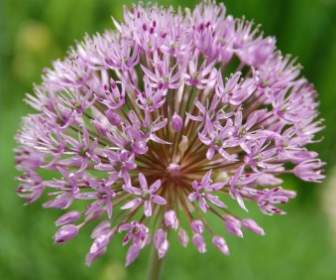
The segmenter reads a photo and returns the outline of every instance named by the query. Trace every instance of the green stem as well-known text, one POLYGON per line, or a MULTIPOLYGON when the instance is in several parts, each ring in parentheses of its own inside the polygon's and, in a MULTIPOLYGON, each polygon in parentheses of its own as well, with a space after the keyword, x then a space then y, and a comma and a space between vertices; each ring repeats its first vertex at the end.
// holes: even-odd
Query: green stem
POLYGON ((149 262, 148 279, 149 280, 159 280, 160 278, 160 273, 162 268, 163 260, 162 258, 160 259, 153 245, 153 248, 149 262))

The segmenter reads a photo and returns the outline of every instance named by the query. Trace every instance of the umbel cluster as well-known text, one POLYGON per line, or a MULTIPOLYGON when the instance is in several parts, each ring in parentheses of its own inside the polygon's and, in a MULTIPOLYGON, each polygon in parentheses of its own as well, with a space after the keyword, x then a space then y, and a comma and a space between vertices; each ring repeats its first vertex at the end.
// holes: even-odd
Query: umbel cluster
POLYGON ((96 225, 91 235, 92 244, 86 257, 87 265, 106 252, 109 244, 115 235, 123 235, 123 245, 127 247, 126 266, 134 261, 145 246, 153 242, 160 258, 164 257, 169 247, 168 231, 172 237, 177 236, 183 246, 188 246, 189 241, 200 253, 206 253, 208 240, 224 254, 229 254, 229 249, 221 232, 216 232, 210 224, 208 213, 216 216, 226 232, 242 238, 245 229, 264 236, 264 231, 252 218, 235 215, 225 203, 232 199, 246 211, 245 201, 253 201, 266 215, 285 214, 278 206, 295 197, 295 192, 281 187, 283 174, 292 174, 305 181, 320 182, 324 177, 321 171, 322 164, 316 152, 310 151, 305 147, 314 141, 314 135, 323 128, 317 112, 316 92, 306 79, 300 76, 300 69, 289 56, 284 56, 277 50, 274 37, 266 37, 250 22, 227 15, 225 7, 209 1, 196 6, 194 10, 166 8, 139 4, 125 9, 123 22, 114 22, 115 30, 89 36, 72 48, 65 59, 54 61, 52 68, 43 72, 43 82, 34 88, 34 93, 27 95, 26 101, 36 111, 24 118, 22 128, 17 135, 16 163, 22 174, 17 192, 28 204, 43 198, 45 208, 57 208, 65 211, 56 222, 57 230, 54 236, 55 243, 60 244, 74 238, 87 223, 96 225))

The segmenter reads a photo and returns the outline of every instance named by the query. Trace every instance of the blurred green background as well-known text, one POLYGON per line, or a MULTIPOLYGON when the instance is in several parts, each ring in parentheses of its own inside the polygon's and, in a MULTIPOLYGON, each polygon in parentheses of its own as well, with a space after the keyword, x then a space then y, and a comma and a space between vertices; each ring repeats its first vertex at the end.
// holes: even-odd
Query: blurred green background
MULTIPOLYGON (((336 0, 228 0, 224 1, 230 14, 242 16, 261 24, 266 34, 277 36, 279 48, 284 52, 293 54, 304 67, 304 75, 315 84, 320 94, 320 108, 327 127, 321 135, 323 142, 315 144, 313 148, 319 151, 323 160, 328 163, 326 170, 328 179, 323 185, 316 186, 288 178, 286 186, 297 189, 299 193, 298 198, 286 207, 290 215, 279 217, 266 217, 252 210, 251 214, 265 228, 267 235, 261 238, 248 233, 243 240, 227 237, 232 253, 231 257, 224 257, 211 247, 206 255, 199 255, 194 248, 182 249, 173 242, 164 267, 163 279, 240 279, 282 279, 336 279, 336 185, 334 164, 336 157, 336 17, 336 0)), ((39 203, 25 207, 15 193, 17 173, 13 161, 14 135, 20 124, 20 118, 30 111, 22 101, 25 93, 31 91, 33 82, 39 83, 42 68, 50 65, 51 61, 64 55, 67 49, 76 40, 80 40, 86 32, 90 34, 112 27, 110 16, 121 19, 123 4, 128 5, 135 1, 98 0, 0 0, 0 174, 1 178, 0 201, 0 279, 8 280, 25 279, 41 280, 66 279, 93 279, 100 280, 145 279, 148 252, 144 252, 135 264, 126 271, 123 265, 125 250, 121 248, 119 240, 112 243, 107 254, 88 269, 84 264, 84 257, 90 245, 89 232, 84 230, 80 236, 65 246, 59 247, 53 246, 52 237, 55 229, 53 221, 61 213, 56 210, 43 210, 39 203)), ((197 1, 190 0, 157 1, 165 5, 193 7, 197 1)))

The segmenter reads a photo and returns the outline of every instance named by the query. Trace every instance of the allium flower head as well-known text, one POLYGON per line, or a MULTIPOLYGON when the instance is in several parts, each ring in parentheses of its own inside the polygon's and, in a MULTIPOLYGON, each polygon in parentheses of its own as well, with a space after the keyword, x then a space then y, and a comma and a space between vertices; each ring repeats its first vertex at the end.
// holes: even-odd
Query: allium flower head
POLYGON ((278 205, 285 203, 295 196, 295 192, 281 188, 283 174, 292 174, 306 181, 319 182, 324 178, 321 172, 322 163, 315 152, 310 151, 305 147, 314 141, 314 136, 322 127, 317 112, 316 94, 313 86, 300 76, 299 68, 288 56, 284 56, 277 50, 274 37, 264 37, 250 22, 227 15, 225 7, 208 1, 200 4, 193 10, 175 11, 171 8, 137 5, 125 10, 123 23, 115 22, 116 30, 87 37, 68 53, 65 59, 54 62, 53 67, 44 71, 42 84, 34 88, 35 94, 27 96, 27 101, 37 112, 24 118, 23 127, 18 134, 17 164, 22 173, 18 194, 30 204, 47 192, 47 200, 43 207, 64 209, 64 214, 56 221, 57 231, 53 240, 59 244, 74 238, 88 223, 97 225, 91 235, 93 242, 86 258, 87 264, 106 252, 114 235, 123 234, 123 245, 128 247, 125 264, 133 263, 143 248, 152 242, 160 258, 164 257, 169 247, 168 231, 177 235, 183 247, 190 242, 201 253, 206 253, 209 243, 226 255, 230 252, 221 232, 214 232, 204 213, 216 215, 227 233, 242 237, 246 229, 263 236, 265 231, 251 218, 236 216, 227 206, 226 201, 233 200, 246 211, 245 201, 253 201, 265 215, 284 214, 278 205))

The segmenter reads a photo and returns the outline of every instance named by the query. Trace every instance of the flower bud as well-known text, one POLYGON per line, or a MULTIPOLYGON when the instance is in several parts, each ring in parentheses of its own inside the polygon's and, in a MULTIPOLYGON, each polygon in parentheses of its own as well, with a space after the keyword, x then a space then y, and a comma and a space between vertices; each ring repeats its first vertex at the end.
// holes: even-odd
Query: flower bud
POLYGON ((212 243, 225 255, 229 255, 229 249, 224 239, 225 238, 223 238, 219 236, 214 236, 212 239, 212 243))
POLYGON ((168 249, 169 245, 167 238, 167 234, 164 230, 160 229, 158 229, 155 234, 154 237, 154 245, 157 251, 159 258, 163 258, 165 255, 168 249))
POLYGON ((98 257, 102 255, 106 252, 107 247, 114 233, 114 230, 109 230, 105 232, 96 237, 91 246, 89 252, 86 257, 86 263, 89 267, 91 265, 94 260, 98 257))
POLYGON ((81 214, 80 212, 76 211, 71 211, 66 213, 57 219, 55 223, 57 226, 61 226, 63 225, 72 223, 76 221, 80 218, 81 214))
POLYGON ((179 240, 182 246, 185 247, 187 246, 189 242, 189 238, 188 235, 184 229, 180 228, 178 232, 178 234, 179 240))
POLYGON ((72 239, 78 234, 79 230, 78 226, 72 224, 68 224, 63 226, 55 233, 54 238, 54 242, 58 244, 61 244, 67 241, 72 239))
POLYGON ((206 251, 206 244, 205 244, 203 236, 200 234, 194 234, 193 239, 192 237, 192 242, 200 253, 205 253, 206 251))
POLYGON ((191 225, 192 230, 194 233, 198 233, 199 234, 203 233, 204 229, 204 225, 202 221, 200 220, 194 220, 191 225))
POLYGON ((241 230, 241 222, 236 218, 230 215, 226 215, 228 216, 225 216, 224 221, 226 228, 228 232, 234 235, 242 238, 243 237, 243 233, 241 230))
POLYGON ((264 229, 260 227, 254 220, 250 219, 244 219, 243 221, 242 219, 241 225, 246 228, 255 233, 262 236, 265 235, 264 229))
POLYGON ((118 126, 121 122, 121 118, 120 117, 117 113, 113 112, 113 110, 108 110, 105 112, 106 116, 112 125, 118 126))
POLYGON ((165 212, 164 216, 164 220, 165 224, 168 228, 171 228, 176 230, 178 227, 179 223, 174 210, 170 210, 166 212, 165 212))
POLYGON ((172 127, 176 132, 180 132, 182 130, 183 126, 183 119, 175 112, 172 117, 172 127))
POLYGON ((111 225, 110 221, 106 220, 96 226, 90 236, 93 239, 95 239, 102 235, 103 235, 110 231, 111 227, 111 225))

